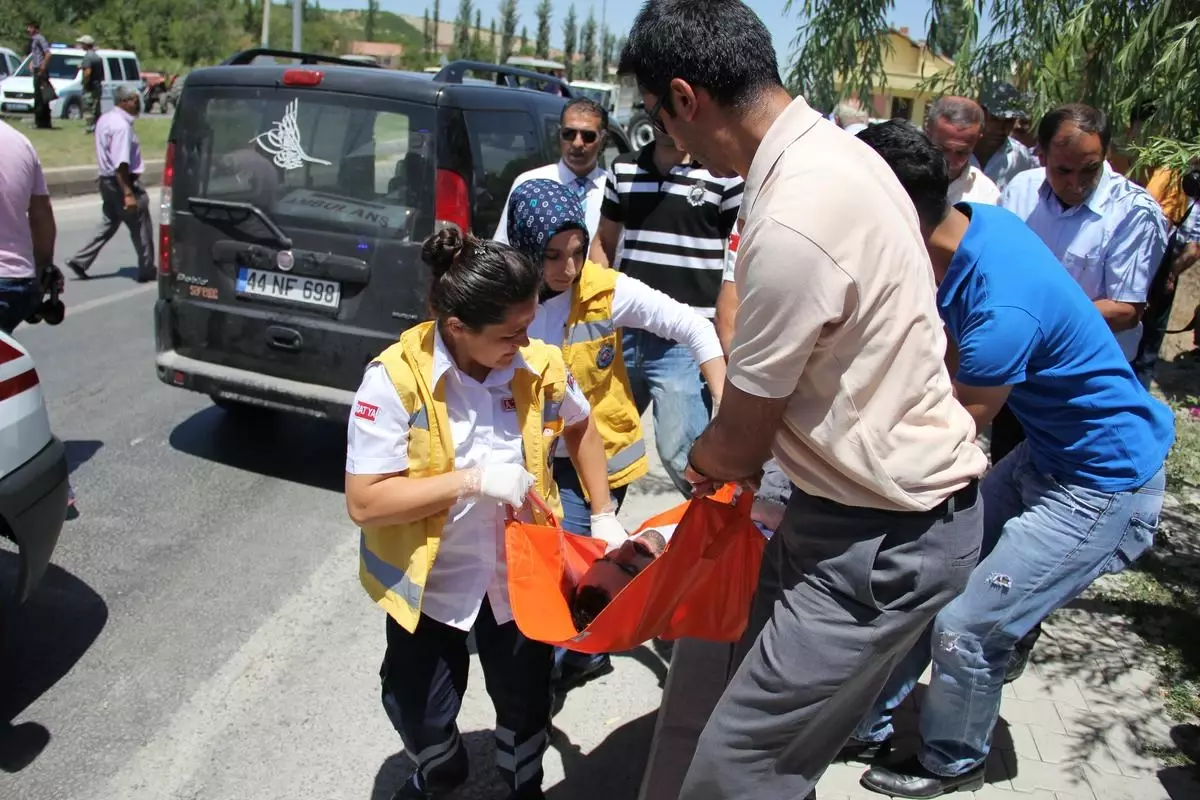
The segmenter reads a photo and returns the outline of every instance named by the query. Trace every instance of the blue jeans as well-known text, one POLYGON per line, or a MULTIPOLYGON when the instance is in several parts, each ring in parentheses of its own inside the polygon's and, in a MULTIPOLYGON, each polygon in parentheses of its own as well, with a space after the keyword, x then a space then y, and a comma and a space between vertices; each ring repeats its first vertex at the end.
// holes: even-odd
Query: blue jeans
POLYGON ((707 426, 711 416, 711 398, 701 379, 699 369, 686 345, 669 341, 643 330, 627 330, 623 339, 624 360, 638 413, 642 414, 653 399, 654 405, 654 431, 659 457, 672 482, 685 497, 691 497, 691 487, 684 477, 688 454, 693 444, 707 426))
MULTIPOLYGON (((569 532, 590 537, 590 523, 591 511, 589 503, 585 498, 578 475, 572 462, 567 458, 555 458, 553 464, 553 477, 559 489, 563 511, 562 528, 569 532)), ((617 509, 621 506, 627 491, 627 486, 610 490, 610 495, 617 509)))
POLYGON ((942 609, 917 645, 899 662, 871 712, 854 732, 853 739, 878 743, 892 735, 892 714, 915 685, 932 657, 932 680, 920 711, 921 764, 939 776, 958 776, 985 762, 993 728, 998 718, 1005 670, 1016 642, 1044 618, 1079 595, 1099 576, 1123 570, 1151 546, 1164 497, 1165 475, 1163 468, 1137 490, 1109 493, 1060 481, 1036 471, 1024 441, 992 468, 983 480, 984 530, 982 558, 961 594, 942 609))
MULTIPOLYGON (((559 489, 563 510, 562 526, 564 530, 576 534, 590 536, 590 506, 584 497, 580 481, 573 464, 568 458, 555 458, 553 464, 553 477, 559 489)), ((560 648, 554 648, 554 673, 556 677, 562 675, 564 663, 568 670, 587 672, 604 661, 606 655, 581 653, 560 648)), ((628 486, 610 490, 612 499, 618 509, 624 500, 628 486)))
POLYGON ((42 288, 35 278, 20 279, 0 278, 0 330, 10 334, 37 308, 43 295, 42 288))

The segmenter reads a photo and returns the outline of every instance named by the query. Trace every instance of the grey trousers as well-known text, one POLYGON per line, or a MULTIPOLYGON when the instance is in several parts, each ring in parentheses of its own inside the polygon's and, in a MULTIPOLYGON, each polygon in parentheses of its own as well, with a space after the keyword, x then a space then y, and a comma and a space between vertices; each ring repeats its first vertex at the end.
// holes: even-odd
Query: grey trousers
POLYGON ((969 489, 930 513, 903 513, 849 507, 794 491, 782 524, 766 548, 749 626, 738 648, 737 668, 703 731, 680 794, 680 800, 799 800, 806 797, 874 702, 898 660, 905 655, 941 608, 962 591, 977 560, 983 531, 982 504, 969 489))
POLYGON ((138 274, 140 278, 153 278, 156 273, 154 255, 154 230, 149 208, 149 197, 139 182, 135 180, 134 189, 138 204, 137 211, 132 213, 125 210, 122 190, 115 178, 100 177, 99 184, 102 206, 102 220, 97 229, 93 240, 70 259, 69 263, 86 271, 93 263, 101 251, 122 224, 128 226, 138 261, 138 274))

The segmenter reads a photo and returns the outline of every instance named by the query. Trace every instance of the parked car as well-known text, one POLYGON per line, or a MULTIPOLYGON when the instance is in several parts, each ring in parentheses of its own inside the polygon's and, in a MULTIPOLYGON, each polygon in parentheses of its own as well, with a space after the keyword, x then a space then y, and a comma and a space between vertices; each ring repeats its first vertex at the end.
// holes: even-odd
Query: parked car
POLYGON ((5 47, 0 47, 0 80, 15 74, 21 63, 22 59, 15 51, 5 47))
POLYGON ((68 491, 68 469, 64 445, 51 433, 48 414, 34 362, 26 349, 12 337, 0 331, 0 535, 16 544, 19 560, 18 578, 15 586, 0 586, 0 635, 7 617, 26 601, 47 570, 66 516, 68 491))
MULTIPOLYGON (((79 119, 83 117, 82 74, 80 67, 85 50, 52 45, 48 69, 50 81, 58 96, 51 106, 52 115, 66 119, 79 119)), ((98 49, 105 71, 102 87, 101 112, 112 108, 112 94, 116 85, 126 85, 142 94, 144 88, 138 56, 133 51, 98 49)), ((0 110, 10 113, 32 113, 34 96, 30 62, 27 57, 13 75, 0 83, 0 110)))
MULTIPOLYGON (((558 128, 564 96, 507 85, 509 81, 557 80, 508 66, 453 61, 436 74, 385 70, 332 57, 252 49, 221 65, 189 73, 173 120, 163 175, 159 295, 155 311, 158 376, 167 384, 207 394, 222 408, 268 407, 336 418, 346 415, 366 364, 407 328, 427 318, 428 269, 420 261, 421 242, 439 226, 454 224, 484 238, 494 234, 513 180, 524 170, 559 159, 558 128), (303 63, 261 64, 264 53, 303 63)), ((607 158, 630 149, 624 134, 614 125, 607 158)))

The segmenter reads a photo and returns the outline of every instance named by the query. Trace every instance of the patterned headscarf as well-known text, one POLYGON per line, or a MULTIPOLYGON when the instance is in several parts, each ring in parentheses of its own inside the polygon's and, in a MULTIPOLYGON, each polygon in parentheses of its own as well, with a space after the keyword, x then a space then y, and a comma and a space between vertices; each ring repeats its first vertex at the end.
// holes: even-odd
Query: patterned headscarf
POLYGON ((582 230, 588 236, 585 213, 579 198, 570 187, 549 179, 535 179, 521 184, 513 189, 509 198, 507 212, 508 216, 507 229, 508 240, 511 245, 532 258, 538 266, 542 263, 544 252, 552 238, 562 231, 574 228, 582 230))

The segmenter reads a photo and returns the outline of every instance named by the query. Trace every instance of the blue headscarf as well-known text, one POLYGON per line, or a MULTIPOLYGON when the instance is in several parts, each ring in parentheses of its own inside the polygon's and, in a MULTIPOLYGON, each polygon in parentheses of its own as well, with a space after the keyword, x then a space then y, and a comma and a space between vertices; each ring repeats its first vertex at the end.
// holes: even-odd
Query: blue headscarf
POLYGON ((532 258, 537 266, 542 263, 544 252, 552 238, 560 232, 574 228, 582 230, 588 236, 585 213, 580 200, 571 188, 551 179, 535 179, 518 185, 512 191, 508 201, 507 214, 507 233, 509 244, 532 258))

